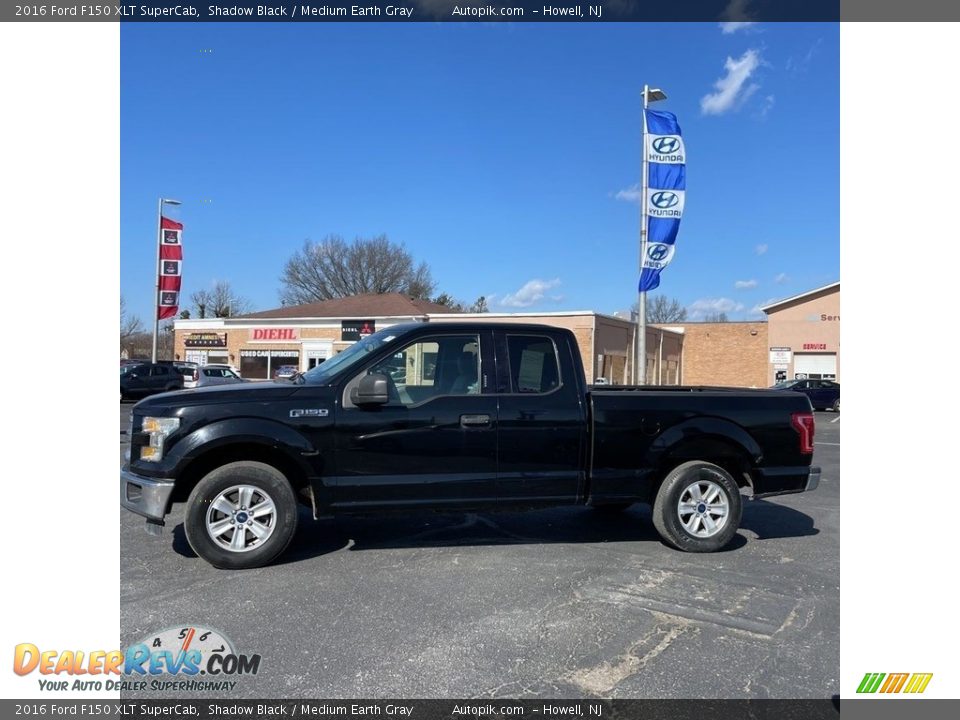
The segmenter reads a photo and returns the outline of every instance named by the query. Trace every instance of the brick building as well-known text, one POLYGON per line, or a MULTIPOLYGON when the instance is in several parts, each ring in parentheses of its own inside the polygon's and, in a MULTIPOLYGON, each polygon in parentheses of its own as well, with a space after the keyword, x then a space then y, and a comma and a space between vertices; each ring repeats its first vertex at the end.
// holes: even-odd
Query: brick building
POLYGON ((768 322, 689 322, 663 325, 663 327, 683 335, 683 362, 680 382, 684 385, 704 385, 742 387, 765 387, 771 384, 768 380, 768 322))
POLYGON ((782 379, 840 380, 840 283, 837 282, 769 304, 763 308, 768 317, 769 325, 770 358, 768 364, 768 385, 782 379))
POLYGON ((416 320, 425 321, 429 315, 453 312, 449 308, 427 301, 411 299, 399 293, 361 295, 315 303, 283 307, 231 318, 213 318, 177 320, 174 325, 174 358, 199 363, 226 363, 238 368, 243 377, 254 379, 269 379, 279 366, 292 365, 304 371, 331 357, 365 335, 395 324, 416 320))
MULTIPOLYGON (((455 313, 447 307, 395 294, 362 295, 297 306, 287 306, 237 317, 176 320, 174 327, 174 358, 200 363, 225 363, 237 367, 243 377, 254 379, 269 379, 280 366, 293 365, 303 372, 342 350, 365 335, 395 324, 415 321, 440 323, 446 320, 473 320, 543 324, 570 329, 576 337, 588 380, 592 383, 601 377, 611 384, 627 384, 631 380, 635 326, 624 319, 588 311, 541 313, 493 313, 467 314, 455 313)), ((648 378, 652 384, 679 384, 682 361, 683 334, 667 329, 650 327, 647 332, 648 378)))

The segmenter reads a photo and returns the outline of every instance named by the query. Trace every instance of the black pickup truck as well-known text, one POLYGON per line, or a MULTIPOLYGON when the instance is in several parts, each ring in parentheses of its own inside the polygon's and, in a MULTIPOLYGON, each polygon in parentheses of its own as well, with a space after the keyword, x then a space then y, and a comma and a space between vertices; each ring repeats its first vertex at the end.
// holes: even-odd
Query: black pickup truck
POLYGON ((741 488, 750 488, 754 497, 809 491, 818 485, 819 468, 811 467, 815 423, 808 397, 796 393, 699 387, 587 387, 573 333, 552 327, 502 323, 445 321, 397 325, 378 331, 292 381, 225 386, 151 396, 133 407, 130 460, 121 470, 121 505, 147 518, 147 530, 158 535, 173 502, 186 500, 185 533, 196 553, 219 568, 251 568, 269 563, 284 551, 295 533, 300 502, 319 520, 339 514, 422 509, 457 510, 586 505, 614 511, 638 502, 653 504, 653 522, 665 542, 683 551, 706 552, 722 549, 737 532, 742 510, 741 488))

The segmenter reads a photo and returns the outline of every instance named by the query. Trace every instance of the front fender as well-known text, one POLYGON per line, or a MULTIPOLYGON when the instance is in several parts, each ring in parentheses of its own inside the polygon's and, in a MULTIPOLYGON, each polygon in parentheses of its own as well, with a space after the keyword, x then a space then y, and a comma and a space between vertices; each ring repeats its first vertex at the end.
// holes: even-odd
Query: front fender
POLYGON ((288 425, 270 419, 251 417, 234 417, 215 421, 196 429, 176 442, 165 459, 171 463, 170 476, 177 477, 188 464, 197 457, 223 446, 249 444, 258 445, 281 451, 303 469, 305 477, 309 477, 314 473, 307 458, 315 456, 317 451, 307 438, 288 425))

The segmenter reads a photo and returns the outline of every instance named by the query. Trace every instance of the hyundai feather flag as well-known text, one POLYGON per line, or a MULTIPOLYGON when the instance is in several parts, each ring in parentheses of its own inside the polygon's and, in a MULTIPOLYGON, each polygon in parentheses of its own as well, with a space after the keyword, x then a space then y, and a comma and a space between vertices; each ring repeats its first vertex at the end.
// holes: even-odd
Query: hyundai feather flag
POLYGON ((657 289, 660 282, 660 272, 668 266, 674 256, 675 246, 685 202, 685 149, 680 127, 674 114, 647 109, 644 118, 645 153, 648 164, 648 188, 646 202, 647 239, 639 286, 641 292, 657 289))
POLYGON ((177 314, 179 303, 179 294, 181 286, 182 252, 182 223, 161 216, 159 259, 159 290, 157 316, 160 320, 173 317, 177 314))

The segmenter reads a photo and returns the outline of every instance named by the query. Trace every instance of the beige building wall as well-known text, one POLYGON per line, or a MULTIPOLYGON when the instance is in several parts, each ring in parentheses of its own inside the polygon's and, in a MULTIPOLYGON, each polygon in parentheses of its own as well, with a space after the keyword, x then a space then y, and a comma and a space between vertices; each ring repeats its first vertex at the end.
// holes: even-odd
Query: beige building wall
MULTIPOLYGON (((793 379, 796 355, 805 353, 832 354, 836 356, 836 381, 840 382, 840 289, 838 284, 772 307, 768 312, 769 324, 769 347, 786 347, 791 349, 791 361, 786 371, 788 379, 793 379)), ((773 365, 768 363, 768 384, 773 384, 775 373, 773 365)))
POLYGON ((767 373, 768 357, 768 322, 721 322, 717 323, 681 323, 664 325, 668 328, 683 328, 683 339, 681 384, 741 387, 765 387, 769 385, 767 373))

